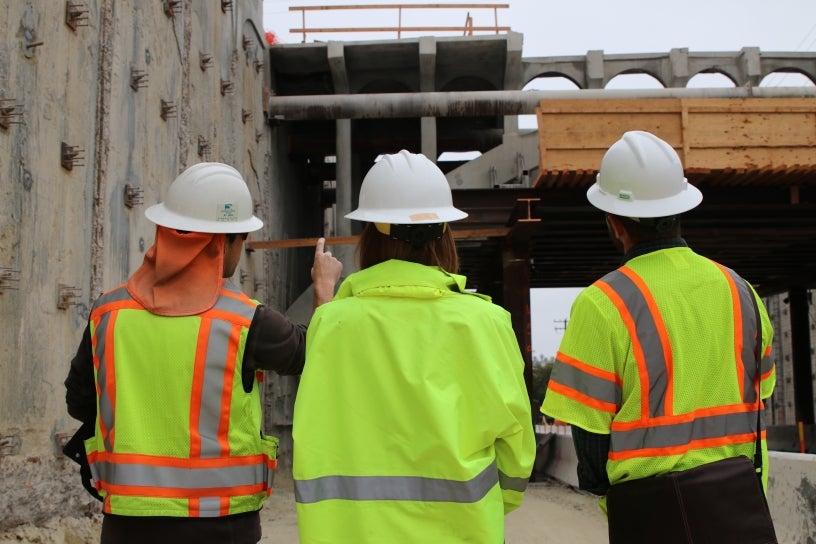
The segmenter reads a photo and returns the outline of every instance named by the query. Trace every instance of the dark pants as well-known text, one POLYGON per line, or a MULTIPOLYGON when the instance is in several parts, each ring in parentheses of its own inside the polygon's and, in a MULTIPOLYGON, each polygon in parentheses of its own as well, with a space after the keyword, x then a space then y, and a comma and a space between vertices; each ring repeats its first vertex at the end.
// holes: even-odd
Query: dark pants
POLYGON ((255 544, 261 540, 261 529, 259 511, 242 514, 212 518, 139 517, 135 516, 105 515, 102 523, 101 544, 177 544, 191 542, 198 544, 255 544))

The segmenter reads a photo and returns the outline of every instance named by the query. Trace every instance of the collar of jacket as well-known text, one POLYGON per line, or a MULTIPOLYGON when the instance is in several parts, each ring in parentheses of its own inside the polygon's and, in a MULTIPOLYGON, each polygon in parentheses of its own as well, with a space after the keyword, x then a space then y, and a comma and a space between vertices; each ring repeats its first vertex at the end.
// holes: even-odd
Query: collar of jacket
POLYGON ((437 298, 450 291, 465 293, 466 277, 461 275, 449 273, 439 268, 401 260, 392 259, 359 271, 352 274, 346 278, 339 288, 335 300, 352 296, 386 295, 390 293, 419 298, 437 298))
POLYGON ((664 249, 667 249, 677 247, 689 247, 685 240, 681 237, 672 237, 648 241, 636 245, 629 250, 624 256, 621 265, 625 264, 630 260, 648 253, 664 249))

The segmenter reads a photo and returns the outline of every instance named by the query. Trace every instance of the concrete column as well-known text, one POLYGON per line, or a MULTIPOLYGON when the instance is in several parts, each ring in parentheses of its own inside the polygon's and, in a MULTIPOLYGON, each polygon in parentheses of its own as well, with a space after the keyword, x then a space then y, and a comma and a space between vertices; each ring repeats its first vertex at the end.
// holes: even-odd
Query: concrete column
MULTIPOLYGON (((336 125, 336 236, 352 236, 351 221, 344 216, 352 210, 352 190, 353 184, 352 173, 351 138, 351 119, 337 119, 336 125)), ((354 246, 342 245, 344 246, 335 246, 331 249, 336 258, 344 264, 344 277, 353 271, 354 265, 354 246)))
POLYGON ((686 87, 689 79, 689 73, 688 48, 672 48, 669 54, 670 64, 669 85, 676 88, 681 87, 686 87))
MULTIPOLYGON (((420 37, 419 43, 420 69, 420 92, 434 92, 436 89, 436 38, 432 36, 420 37)), ((421 117, 421 153, 434 162, 437 162, 438 155, 437 144, 437 132, 436 117, 421 117)))
MULTIPOLYGON (((516 32, 511 32, 507 34, 507 55, 505 69, 504 90, 521 90, 525 83, 522 79, 522 53, 523 35, 516 32)), ((503 129, 505 135, 517 135, 519 128, 517 115, 506 115, 503 119, 503 129)))
POLYGON ((587 52, 586 59, 586 80, 588 89, 603 89, 605 84, 604 59, 604 54, 603 50, 593 50, 587 52))
POLYGON ((755 87, 759 86, 762 77, 759 47, 742 47, 739 61, 739 65, 745 81, 739 82, 741 86, 748 85, 755 87))
POLYGON ((436 117, 421 117, 421 152, 436 164, 438 156, 437 145, 437 132, 436 117))

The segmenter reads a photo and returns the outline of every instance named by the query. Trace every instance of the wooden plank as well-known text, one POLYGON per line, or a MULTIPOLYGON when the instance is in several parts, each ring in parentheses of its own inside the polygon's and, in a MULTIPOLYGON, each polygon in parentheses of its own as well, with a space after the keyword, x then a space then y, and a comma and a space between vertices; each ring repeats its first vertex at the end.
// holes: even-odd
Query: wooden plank
POLYGON ((812 147, 789 148, 760 148, 756 147, 743 149, 737 148, 721 147, 723 148, 692 148, 684 161, 684 166, 688 172, 696 168, 713 170, 730 168, 759 169, 768 169, 780 167, 811 167, 816 168, 816 154, 812 147))
POLYGON ((710 98, 706 99, 698 98, 683 99, 683 106, 694 112, 764 112, 775 113, 799 113, 816 111, 816 98, 810 97, 792 97, 790 98, 710 98))
POLYGON ((549 114, 553 113, 586 114, 601 113, 605 114, 618 112, 625 113, 660 112, 679 112, 681 108, 681 99, 677 98, 625 98, 623 99, 545 99, 540 102, 538 108, 544 113, 549 114))
POLYGON ((675 147, 682 147, 682 119, 678 112, 668 113, 643 112, 625 113, 613 112, 608 114, 578 115, 558 114, 548 115, 539 128, 539 138, 542 145, 549 149, 606 149, 628 130, 645 130, 656 134, 675 147))
POLYGON ((690 120, 687 137, 688 144, 692 147, 741 147, 745 146, 778 147, 816 146, 816 113, 779 113, 757 112, 751 113, 741 112, 724 112, 690 113, 690 120))

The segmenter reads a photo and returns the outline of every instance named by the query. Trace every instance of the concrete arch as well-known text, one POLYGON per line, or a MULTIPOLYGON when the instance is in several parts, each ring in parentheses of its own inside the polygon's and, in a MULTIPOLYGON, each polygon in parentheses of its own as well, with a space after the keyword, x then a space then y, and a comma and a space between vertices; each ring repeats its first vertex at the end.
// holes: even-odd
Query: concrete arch
POLYGON ((541 79, 555 79, 559 78, 570 82, 578 88, 582 88, 581 83, 577 80, 571 75, 566 73, 558 72, 545 72, 535 76, 531 79, 524 82, 522 89, 526 88, 531 82, 541 79))
POLYGON ((604 88, 607 88, 610 83, 617 78, 621 76, 640 75, 648 76, 658 82, 662 88, 666 88, 666 84, 661 80, 659 76, 646 70, 633 69, 629 69, 613 75, 605 80, 604 84, 604 88))
POLYGON ((735 86, 739 85, 738 81, 734 78, 733 74, 731 74, 721 69, 717 68, 710 68, 701 70, 693 74, 689 77, 689 81, 694 78, 700 75, 718 75, 722 76, 726 78, 735 86))
POLYGON ((786 75, 791 74, 802 76, 809 81, 812 85, 816 85, 816 75, 808 73, 805 70, 793 67, 776 70, 765 74, 761 77, 760 84, 764 81, 770 76, 778 75, 782 76, 786 75))

